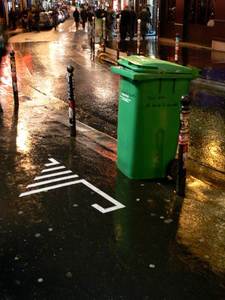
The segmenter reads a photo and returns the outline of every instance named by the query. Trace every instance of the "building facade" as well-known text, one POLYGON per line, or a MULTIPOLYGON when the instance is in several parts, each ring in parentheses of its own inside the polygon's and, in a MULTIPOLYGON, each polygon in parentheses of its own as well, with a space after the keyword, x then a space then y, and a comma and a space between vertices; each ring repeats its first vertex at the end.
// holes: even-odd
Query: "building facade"
POLYGON ((159 9, 160 13, 159 19, 160 27, 160 36, 169 37, 175 37, 175 33, 179 33, 181 37, 184 41, 192 42, 209 46, 216 48, 224 43, 225 43, 225 32, 224 28, 225 22, 225 0, 161 0, 159 9))

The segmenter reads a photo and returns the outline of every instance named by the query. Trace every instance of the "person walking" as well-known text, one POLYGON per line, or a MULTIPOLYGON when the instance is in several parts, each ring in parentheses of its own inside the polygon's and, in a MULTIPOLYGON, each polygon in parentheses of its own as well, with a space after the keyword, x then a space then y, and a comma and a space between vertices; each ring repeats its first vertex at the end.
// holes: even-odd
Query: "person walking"
POLYGON ((73 16, 76 27, 76 32, 79 28, 80 18, 80 14, 77 8, 78 7, 76 7, 73 13, 73 16))
POLYGON ((87 12, 85 8, 82 8, 82 9, 80 13, 81 19, 83 30, 85 30, 85 25, 87 21, 87 16, 88 18, 87 13, 87 12))
POLYGON ((107 10, 106 17, 106 31, 107 35, 106 33, 107 39, 108 41, 112 41, 113 37, 112 35, 113 33, 113 28, 115 16, 115 14, 112 7, 110 5, 107 10))
POLYGON ((148 26, 147 26, 150 22, 150 17, 148 12, 146 8, 143 8, 139 16, 139 17, 141 20, 141 34, 144 41, 145 39, 145 37, 148 31, 148 26))
POLYGON ((39 21, 40 23, 40 13, 38 9, 36 10, 35 11, 34 16, 34 20, 35 28, 37 32, 40 32, 39 21))
POLYGON ((136 27, 137 20, 137 16, 133 6, 131 6, 130 11, 130 15, 129 28, 129 32, 130 40, 133 40, 136 27))
POLYGON ((28 13, 28 29, 31 33, 32 30, 33 24, 33 15, 31 10, 29 10, 28 13))
POLYGON ((53 12, 52 16, 53 22, 53 26, 55 29, 56 30, 57 29, 58 21, 58 11, 55 9, 53 12))
POLYGON ((120 33, 121 41, 124 41, 126 38, 128 31, 130 19, 130 13, 127 5, 124 10, 121 11, 120 28, 120 33))

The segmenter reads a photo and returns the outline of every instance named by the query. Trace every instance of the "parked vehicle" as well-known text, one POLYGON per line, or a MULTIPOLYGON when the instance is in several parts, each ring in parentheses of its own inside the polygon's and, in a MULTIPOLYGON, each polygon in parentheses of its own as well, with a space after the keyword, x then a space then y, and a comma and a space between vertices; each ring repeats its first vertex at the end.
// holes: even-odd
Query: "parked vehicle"
POLYGON ((52 17, 50 12, 40 12, 40 19, 39 24, 40 28, 49 28, 49 29, 53 27, 53 22, 52 17))

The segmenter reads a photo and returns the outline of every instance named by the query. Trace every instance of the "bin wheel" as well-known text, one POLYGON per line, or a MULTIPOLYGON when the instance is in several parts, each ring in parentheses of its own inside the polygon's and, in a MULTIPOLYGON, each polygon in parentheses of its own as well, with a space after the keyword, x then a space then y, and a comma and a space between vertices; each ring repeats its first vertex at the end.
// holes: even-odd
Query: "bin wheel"
POLYGON ((170 160, 172 161, 168 164, 167 175, 168 176, 172 177, 172 178, 176 183, 178 172, 178 163, 179 163, 178 159, 172 159, 174 160, 170 160))

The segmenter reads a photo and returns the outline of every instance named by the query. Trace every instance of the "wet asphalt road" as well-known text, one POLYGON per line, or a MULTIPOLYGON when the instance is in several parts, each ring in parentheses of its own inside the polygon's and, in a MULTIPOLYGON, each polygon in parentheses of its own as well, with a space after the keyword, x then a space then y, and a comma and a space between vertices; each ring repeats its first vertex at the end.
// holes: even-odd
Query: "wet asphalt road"
POLYGON ((29 88, 30 100, 21 98, 19 114, 12 114, 12 99, 9 94, 6 100, 9 105, 4 105, 4 117, 1 124, 0 145, 1 158, 0 165, 1 184, 0 195, 0 231, 1 235, 0 254, 0 299, 114 299, 144 299, 223 299, 225 289, 224 240, 224 192, 212 190, 209 185, 194 178, 188 178, 188 194, 184 201, 175 195, 173 184, 167 180, 155 182, 147 181, 130 181, 116 170, 114 155, 94 143, 79 130, 76 140, 69 138, 68 127, 64 125, 64 116, 67 110, 62 101, 42 96, 40 93, 29 88), (40 182, 34 177, 45 175, 50 158, 57 160, 61 166, 79 177, 74 179, 84 179, 126 206, 113 212, 103 214, 92 206, 96 203, 106 209, 111 206, 107 200, 84 184, 78 184, 23 196, 20 194, 37 188, 27 186, 40 182))
MULTIPOLYGON (((108 66, 90 63, 85 37, 82 32, 75 34, 70 21, 60 27, 55 40, 50 42, 30 42, 14 44, 17 56, 21 103, 18 117, 13 115, 10 83, 6 61, 4 71, 4 88, 0 90, 3 96, 4 118, 1 118, 0 150, 1 154, 1 185, 0 193, 1 205, 0 228, 1 235, 0 258, 1 269, 0 282, 0 299, 168 299, 223 299, 225 294, 224 220, 225 216, 224 199, 224 191, 193 177, 188 178, 188 194, 184 201, 174 194, 174 186, 170 181, 154 182, 148 181, 134 182, 127 179, 116 170, 114 154, 90 142, 89 138, 79 133, 76 141, 69 139, 68 129, 64 124, 67 109, 63 102, 54 98, 67 99, 65 74, 67 64, 72 63, 79 72, 75 73, 77 97, 78 117, 83 122, 108 133, 112 136, 116 136, 118 79, 108 71, 108 66), (34 178, 41 175, 49 158, 54 158, 68 170, 97 187, 126 206, 112 213, 103 214, 91 206, 96 203, 107 209, 110 203, 82 183, 21 197, 18 196, 27 191, 27 186, 35 182, 34 178)), ((192 111, 192 139, 191 156, 199 162, 223 171, 224 162, 223 147, 224 101, 222 96, 204 87, 196 88, 192 91, 197 102, 192 111), (201 147, 208 137, 208 147, 201 147)))

